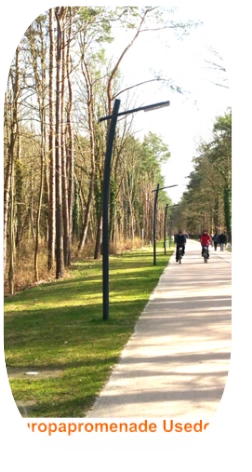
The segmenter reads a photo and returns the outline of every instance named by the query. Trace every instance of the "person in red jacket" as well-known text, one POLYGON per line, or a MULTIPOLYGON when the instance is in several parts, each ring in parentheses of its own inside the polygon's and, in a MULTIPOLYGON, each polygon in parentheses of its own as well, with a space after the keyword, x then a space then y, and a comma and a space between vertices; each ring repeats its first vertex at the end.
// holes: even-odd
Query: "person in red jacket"
POLYGON ((210 235, 208 234, 207 230, 204 230, 200 238, 201 246, 202 246, 202 250, 201 254, 203 257, 203 248, 205 245, 208 249, 208 259, 209 257, 209 246, 211 243, 212 239, 210 235))

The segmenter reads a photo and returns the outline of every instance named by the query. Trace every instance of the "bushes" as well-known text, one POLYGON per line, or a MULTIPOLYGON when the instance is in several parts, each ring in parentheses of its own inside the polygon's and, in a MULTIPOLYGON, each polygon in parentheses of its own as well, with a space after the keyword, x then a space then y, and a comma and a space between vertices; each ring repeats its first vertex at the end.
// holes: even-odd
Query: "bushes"
MULTIPOLYGON (((47 266, 47 243, 41 241, 39 253, 39 282, 35 283, 34 280, 34 265, 33 261, 34 247, 34 243, 33 239, 28 240, 20 243, 18 255, 16 262, 15 275, 15 291, 18 292, 34 285, 36 285, 54 280, 55 276, 55 266, 49 273, 47 266)), ((143 245, 141 238, 135 237, 133 246, 132 240, 128 239, 126 241, 118 243, 110 242, 109 253, 111 255, 121 255, 126 251, 130 251, 141 248, 143 245)), ((77 241, 72 246, 72 261, 73 263, 80 260, 94 259, 95 242, 88 242, 79 256, 77 250, 77 241)), ((4 279, 4 292, 5 296, 9 296, 8 277, 7 270, 4 279)), ((8 268, 8 257, 5 264, 8 268)), ((66 270, 66 277, 68 273, 66 270)))

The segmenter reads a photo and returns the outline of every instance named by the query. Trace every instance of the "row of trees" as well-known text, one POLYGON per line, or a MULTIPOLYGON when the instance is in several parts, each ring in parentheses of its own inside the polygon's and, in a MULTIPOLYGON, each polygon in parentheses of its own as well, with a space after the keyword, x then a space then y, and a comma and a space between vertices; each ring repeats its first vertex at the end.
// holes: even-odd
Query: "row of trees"
POLYGON ((232 171, 231 158, 232 136, 232 118, 231 111, 229 108, 224 115, 216 118, 213 128, 212 139, 207 142, 203 142, 199 145, 197 155, 194 159, 194 169, 189 178, 189 183, 180 203, 175 212, 175 224, 176 228, 186 228, 189 233, 197 235, 205 228, 211 233, 226 231, 230 242, 232 238, 232 215, 231 211, 232 207, 231 201, 232 181, 231 175, 232 171))
MULTIPOLYGON (((65 268, 70 264, 74 246, 80 256, 88 242, 92 242, 94 258, 100 257, 102 217, 101 209, 102 199, 103 166, 109 122, 98 123, 98 117, 111 114, 114 99, 124 92, 126 97, 125 106, 129 106, 129 90, 143 84, 135 84, 125 87, 120 76, 120 66, 125 55, 140 35, 154 29, 168 29, 185 32, 191 27, 191 23, 175 23, 157 7, 120 7, 115 9, 100 7, 56 7, 38 17, 26 31, 18 47, 10 69, 5 99, 4 238, 5 273, 10 293, 14 294, 16 266, 25 258, 33 259, 34 281, 40 280, 41 256, 44 250, 47 255, 47 270, 51 272, 55 270, 56 278, 63 277, 65 268), (105 57, 104 47, 113 41, 112 33, 114 23, 132 33, 130 40, 114 62, 105 57)), ((157 184, 164 185, 160 164, 169 157, 168 147, 161 138, 151 132, 141 140, 135 136, 132 117, 118 122, 112 168, 110 202, 110 238, 116 243, 130 238, 133 244, 136 236, 151 240, 154 190, 157 184)), ((161 81, 170 85, 170 80, 157 76, 142 82, 161 81)), ((159 201, 161 206, 169 202, 166 194, 160 194, 159 201)))

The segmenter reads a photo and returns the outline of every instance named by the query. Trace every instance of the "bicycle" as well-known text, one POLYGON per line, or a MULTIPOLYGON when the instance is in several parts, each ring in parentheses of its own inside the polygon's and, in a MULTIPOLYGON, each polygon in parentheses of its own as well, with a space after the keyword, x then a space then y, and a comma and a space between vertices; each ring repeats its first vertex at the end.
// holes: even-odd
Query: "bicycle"
POLYGON ((183 251, 182 247, 179 247, 178 250, 178 260, 179 264, 181 264, 182 258, 182 249, 183 251))
POLYGON ((208 248, 207 246, 203 246, 203 252, 204 262, 207 263, 208 261, 208 248))

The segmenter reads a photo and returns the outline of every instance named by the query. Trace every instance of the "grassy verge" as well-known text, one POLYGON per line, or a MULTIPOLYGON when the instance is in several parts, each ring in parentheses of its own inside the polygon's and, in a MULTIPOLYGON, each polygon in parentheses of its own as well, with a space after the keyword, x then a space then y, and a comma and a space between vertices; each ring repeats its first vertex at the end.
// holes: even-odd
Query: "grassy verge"
POLYGON ((93 260, 77 262, 72 266, 67 279, 42 285, 26 290, 11 298, 5 300, 5 354, 7 367, 20 370, 21 378, 9 378, 14 400, 25 406, 32 404, 27 410, 29 417, 83 417, 92 404, 110 374, 112 366, 116 363, 124 346, 132 333, 136 322, 167 263, 173 250, 168 250, 166 257, 161 246, 157 248, 157 265, 153 266, 152 248, 147 248, 127 253, 122 256, 110 257, 110 319, 104 323, 102 319, 102 262, 93 260), (36 377, 25 375, 26 371, 37 371, 45 375, 36 377))

